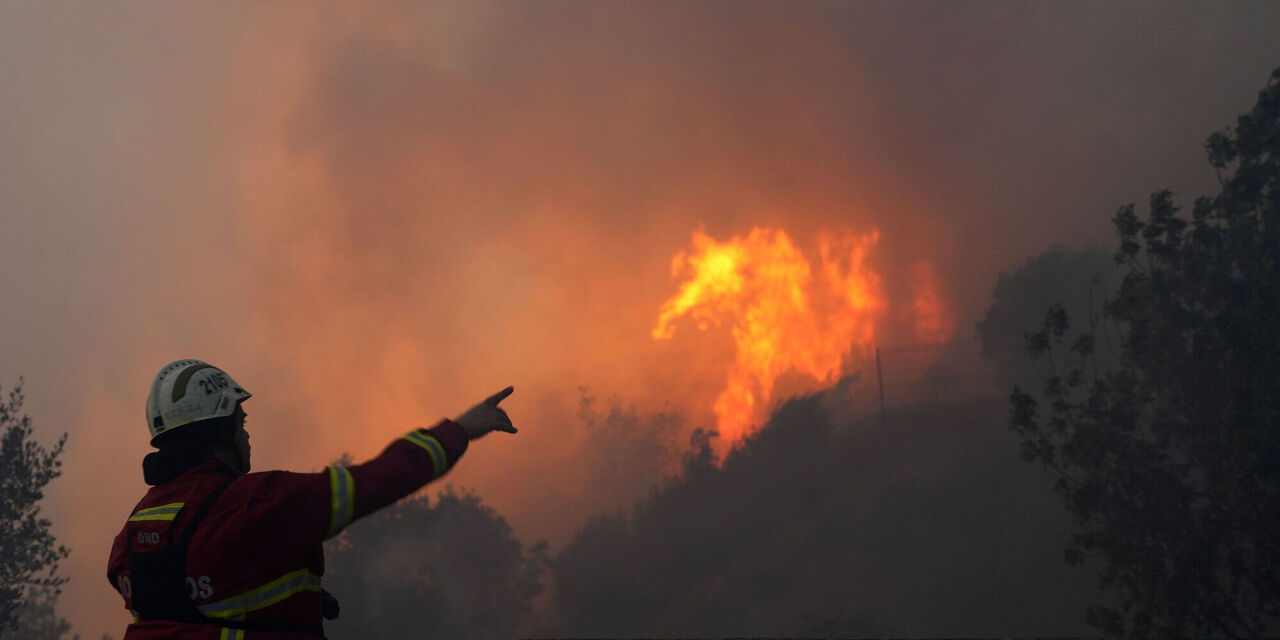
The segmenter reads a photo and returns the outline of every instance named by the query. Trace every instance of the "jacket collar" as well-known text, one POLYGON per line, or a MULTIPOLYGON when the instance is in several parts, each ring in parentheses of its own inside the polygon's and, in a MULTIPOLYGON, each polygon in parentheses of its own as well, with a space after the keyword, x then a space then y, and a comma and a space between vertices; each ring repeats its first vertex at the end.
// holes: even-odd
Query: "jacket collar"
POLYGON ((231 467, 220 461, 205 454, 194 454, 186 452, 166 451, 161 450, 145 455, 142 463, 145 482, 149 485, 156 486, 170 481, 189 472, 194 473, 217 473, 229 475, 238 475, 231 467))

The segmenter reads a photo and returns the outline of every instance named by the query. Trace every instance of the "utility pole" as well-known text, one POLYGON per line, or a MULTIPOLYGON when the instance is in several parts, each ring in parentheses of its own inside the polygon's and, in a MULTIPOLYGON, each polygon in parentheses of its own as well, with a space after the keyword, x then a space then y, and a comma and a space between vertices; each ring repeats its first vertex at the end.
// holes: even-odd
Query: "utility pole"
POLYGON ((875 350, 877 370, 877 376, 879 385, 880 411, 882 428, 886 426, 884 391, 881 363, 880 351, 877 345, 875 350))

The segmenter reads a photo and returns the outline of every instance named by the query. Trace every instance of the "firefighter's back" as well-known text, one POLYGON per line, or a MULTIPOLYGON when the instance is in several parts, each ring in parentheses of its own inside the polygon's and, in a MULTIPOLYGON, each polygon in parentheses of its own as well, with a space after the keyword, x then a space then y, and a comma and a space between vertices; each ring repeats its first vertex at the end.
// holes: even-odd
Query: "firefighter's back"
POLYGON ((194 638, 296 637, 313 637, 318 634, 324 603, 319 580, 324 568, 321 544, 328 522, 330 489, 325 474, 300 474, 277 471, 237 475, 216 460, 209 460, 152 489, 140 501, 114 542, 108 574, 136 619, 125 638, 189 637, 194 638), (148 595, 139 591, 164 581, 133 575, 140 565, 137 559, 148 554, 169 554, 180 546, 203 502, 225 485, 190 534, 181 574, 181 590, 204 621, 183 620, 184 616, 145 610, 148 595), (218 626, 223 621, 250 623, 252 630, 218 626), (158 620, 155 616, 179 619, 158 620))

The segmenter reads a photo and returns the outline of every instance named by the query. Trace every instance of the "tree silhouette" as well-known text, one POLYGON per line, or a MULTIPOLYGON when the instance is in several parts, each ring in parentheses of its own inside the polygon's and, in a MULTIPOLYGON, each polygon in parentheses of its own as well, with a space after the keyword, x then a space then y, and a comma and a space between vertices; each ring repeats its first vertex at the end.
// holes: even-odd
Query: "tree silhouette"
POLYGON ((532 611, 532 601, 539 591, 546 546, 539 544, 527 550, 517 541, 509 524, 472 493, 458 493, 448 486, 433 506, 425 495, 408 498, 361 520, 327 544, 328 568, 325 586, 341 601, 341 618, 325 626, 330 637, 337 639, 375 637, 507 638, 519 635, 532 611))
POLYGON ((1092 607, 1089 621, 1104 632, 1143 635, 1255 635, 1275 633, 1280 609, 1280 444, 1280 187, 1280 69, 1275 70, 1252 111, 1240 116, 1234 130, 1212 134, 1206 145, 1210 163, 1219 173, 1221 193, 1196 200, 1190 221, 1179 215, 1168 190, 1152 194, 1147 217, 1139 219, 1132 205, 1121 208, 1113 219, 1121 242, 1116 261, 1128 267, 1121 287, 1105 304, 1105 315, 1121 332, 1120 364, 1110 373, 1095 367, 1095 334, 1085 331, 1069 341, 1070 314, 1059 305, 1051 308, 1039 330, 1029 336, 1029 349, 1050 367, 1043 391, 1048 415, 1039 416, 1039 401, 1018 387, 1011 396, 1011 425, 1023 438, 1023 456, 1056 472, 1056 487, 1078 523, 1066 556, 1074 564, 1091 555, 1102 560, 1101 582, 1124 595, 1121 608, 1092 607))
POLYGON ((41 517, 39 503, 43 497, 43 490, 47 483, 60 475, 61 462, 57 458, 62 452, 67 437, 65 432, 54 446, 47 450, 34 440, 31 420, 23 411, 22 379, 10 392, 7 402, 0 402, 0 429, 4 430, 0 444, 0 632, 16 628, 18 612, 35 590, 48 590, 55 598, 66 579, 55 575, 58 562, 67 557, 69 550, 57 543, 50 531, 51 521, 41 517))

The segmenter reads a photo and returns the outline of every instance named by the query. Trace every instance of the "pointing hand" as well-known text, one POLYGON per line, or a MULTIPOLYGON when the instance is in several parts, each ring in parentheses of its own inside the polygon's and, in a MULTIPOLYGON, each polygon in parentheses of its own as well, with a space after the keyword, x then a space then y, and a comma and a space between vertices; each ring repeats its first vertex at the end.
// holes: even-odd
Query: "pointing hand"
POLYGON ((514 388, 509 386, 473 407, 458 417, 454 421, 463 427, 470 439, 476 439, 494 430, 510 433, 516 433, 517 429, 513 426, 509 417, 504 410, 498 407, 499 403, 513 392, 514 388))

